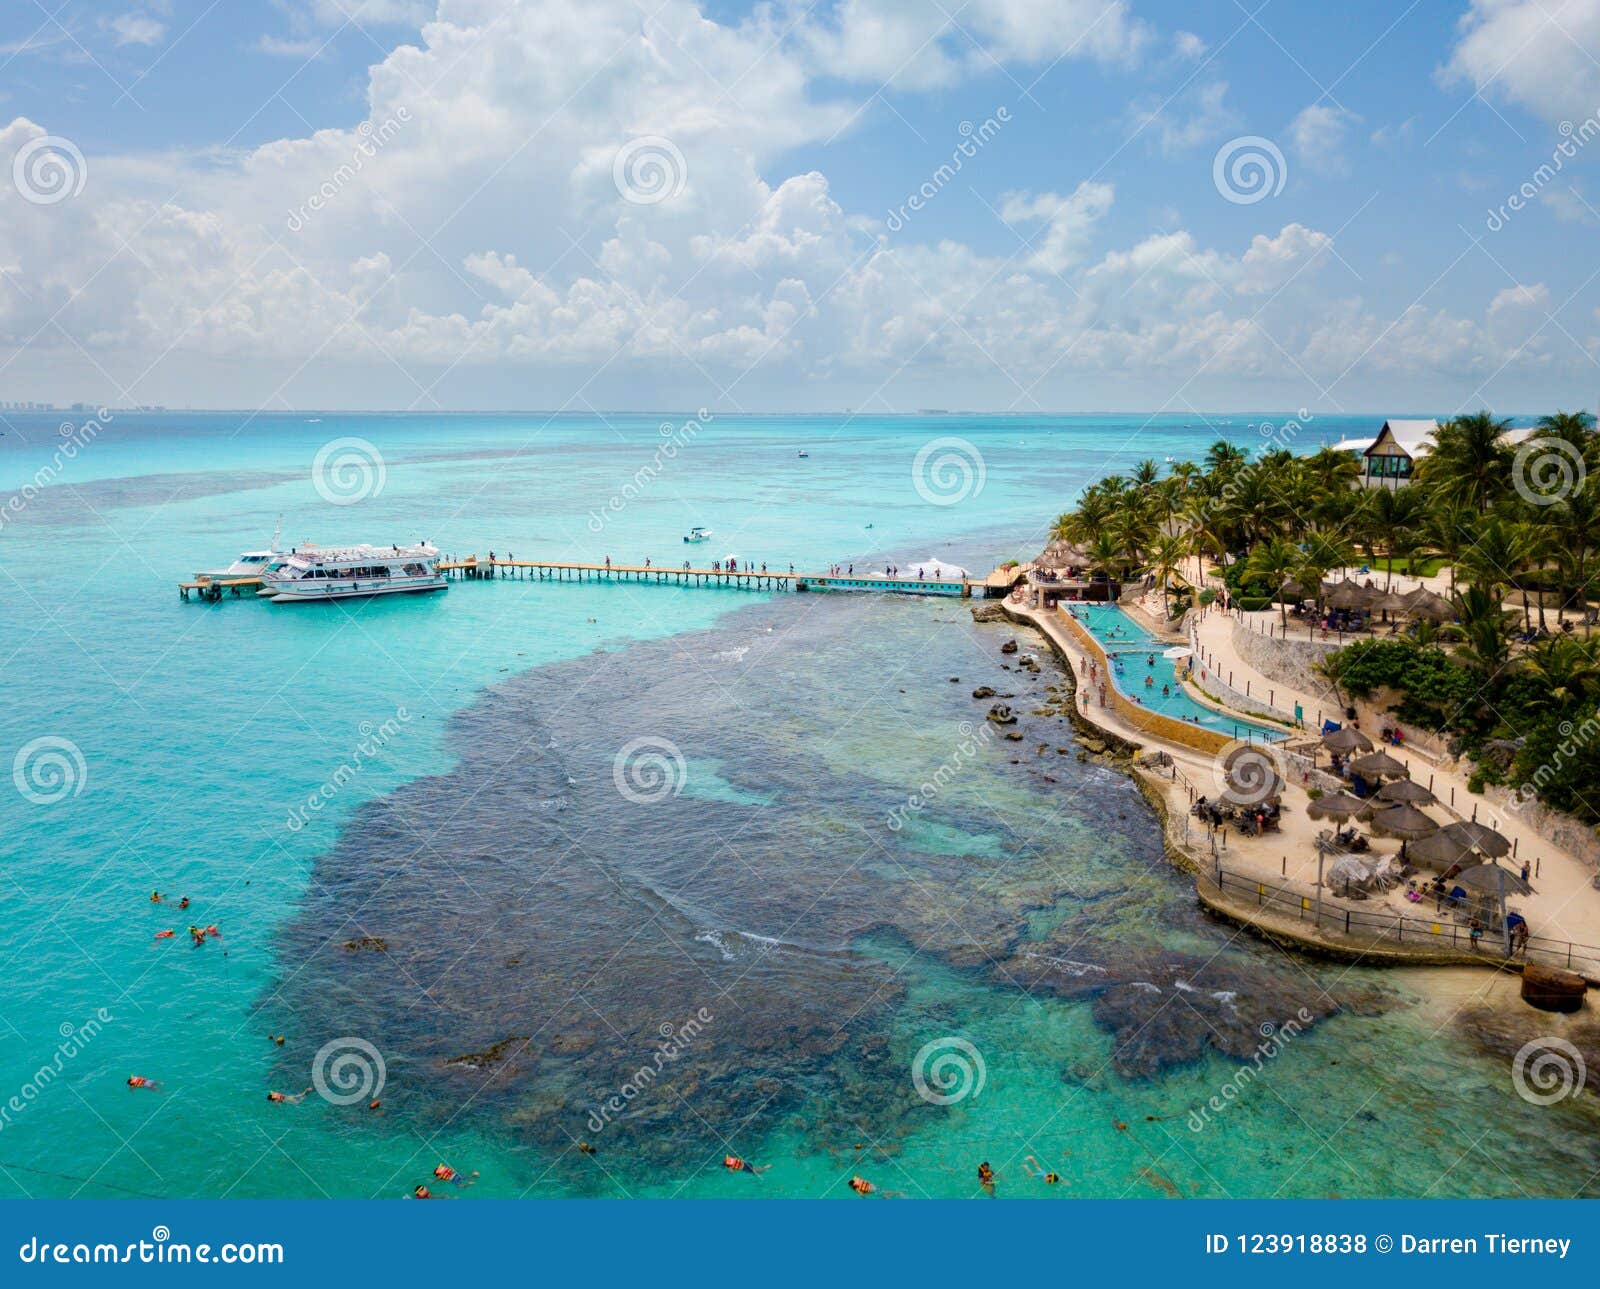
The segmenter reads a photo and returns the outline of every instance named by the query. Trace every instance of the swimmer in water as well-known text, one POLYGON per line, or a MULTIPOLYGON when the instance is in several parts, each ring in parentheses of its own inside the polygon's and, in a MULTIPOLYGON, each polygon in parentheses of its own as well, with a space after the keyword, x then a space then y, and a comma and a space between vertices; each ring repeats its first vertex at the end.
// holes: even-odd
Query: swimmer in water
POLYGON ((185 896, 179 900, 177 907, 181 910, 185 910, 189 907, 190 903, 189 897, 185 896))
POLYGON ((131 1088, 142 1089, 159 1090, 162 1085, 158 1082, 142 1076, 132 1076, 127 1079, 127 1085, 131 1088))
POLYGON ((174 938, 176 934, 174 930, 169 929, 155 933, 154 938, 158 940, 174 938))
POLYGON ((595 1147, 587 1142, 579 1142, 578 1147, 579 1151, 587 1155, 591 1155, 595 1154, 595 1147))
POLYGON ((160 903, 164 902, 164 897, 157 891, 152 891, 149 897, 149 901, 152 903, 160 903))
POLYGON ((425 1200, 434 1198, 426 1185, 420 1184, 413 1189, 412 1198, 425 1200))
POLYGON ((723 1162, 724 1167, 736 1172, 742 1171, 757 1175, 767 1170, 771 1165, 758 1167, 739 1157, 731 1155, 726 1155, 723 1162))
POLYGON ((297 1105, 303 1102, 305 1098, 313 1089, 309 1088, 298 1094, 285 1094, 275 1091, 268 1091, 267 1100, 271 1103, 280 1104, 284 1103, 297 1105))
POLYGON ((872 1183, 859 1176, 853 1176, 848 1183, 849 1187, 859 1195, 865 1196, 873 1193, 876 1189, 872 1183))
POLYGON ((472 1173, 470 1179, 464 1176, 456 1170, 445 1164, 441 1163, 433 1171, 433 1176, 437 1179, 455 1184, 459 1186, 468 1186, 479 1175, 476 1171, 472 1173))
POLYGON ((1039 1163, 1034 1155, 1030 1154, 1025 1157, 1024 1170, 1031 1176, 1048 1184, 1057 1184, 1060 1180, 1059 1175, 1052 1171, 1046 1171, 1039 1163))
POLYGON ((995 1193, 994 1185, 995 1181, 995 1175, 989 1163, 985 1161, 978 1166, 977 1173, 980 1185, 992 1198, 995 1193))

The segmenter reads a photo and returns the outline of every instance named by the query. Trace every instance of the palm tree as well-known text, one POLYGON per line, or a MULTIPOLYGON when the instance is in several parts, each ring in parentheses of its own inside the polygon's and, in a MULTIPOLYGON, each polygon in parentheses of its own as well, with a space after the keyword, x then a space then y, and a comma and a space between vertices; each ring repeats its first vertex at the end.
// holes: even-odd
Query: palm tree
POLYGON ((1573 446, 1590 465, 1595 463, 1596 449, 1600 447, 1600 441, 1595 434, 1595 418, 1589 412, 1559 412, 1541 417, 1536 423, 1537 437, 1559 439, 1573 446))
POLYGON ((1163 593, 1163 605, 1168 618, 1172 617, 1169 599, 1170 584, 1173 577, 1178 574, 1183 559, 1188 549, 1188 542, 1181 536, 1165 533, 1156 537, 1152 543, 1149 556, 1150 566, 1163 593))
POLYGON ((1487 411, 1451 419, 1434 430, 1434 447, 1418 466, 1417 479, 1430 487, 1437 488, 1442 496, 1470 503, 1481 513, 1488 511, 1490 502, 1506 491, 1512 454, 1503 437, 1510 428, 1510 421, 1496 421, 1487 411))
POLYGON ((1453 602, 1468 642, 1457 650, 1457 655, 1465 664, 1486 676, 1492 676, 1503 667, 1509 656, 1510 623, 1515 617, 1502 609, 1500 600, 1482 586, 1472 585, 1453 596, 1453 602))
POLYGON ((1379 489, 1373 491, 1370 504, 1370 522, 1372 535, 1383 542, 1386 549, 1388 574, 1385 590, 1392 588, 1393 564, 1401 549, 1409 557, 1418 546, 1425 512, 1425 499, 1422 493, 1409 487, 1398 489, 1379 489))
POLYGON ((1590 640, 1582 640, 1571 636, 1557 635, 1533 645, 1524 656, 1522 665, 1530 675, 1544 684, 1548 690, 1551 701, 1559 705, 1582 698, 1593 680, 1600 676, 1600 659, 1590 640))
POLYGON ((1208 449, 1204 458, 1204 464, 1208 472, 1217 475, 1226 476, 1231 474, 1243 465, 1248 459, 1248 452, 1226 440, 1218 439, 1208 449))
POLYGON ((1428 508, 1425 524, 1428 539, 1436 550, 1450 563, 1450 590, 1456 589, 1457 565, 1463 550, 1475 540, 1479 518, 1477 512, 1469 506, 1442 498, 1428 508))
POLYGON ((1102 530, 1091 537, 1086 552, 1092 568, 1103 573, 1109 578, 1117 578, 1121 551, 1117 541, 1109 533, 1102 530))
POLYGON ((1139 462, 1135 468, 1132 477, 1133 485, 1142 491, 1147 490, 1157 482, 1160 476, 1160 467, 1154 459, 1146 459, 1139 462))
POLYGON ((1284 586, 1301 568, 1304 562, 1304 555, 1294 543, 1284 538, 1276 536, 1257 545, 1251 552, 1246 564, 1248 574, 1269 582, 1273 587, 1279 603, 1282 625, 1287 627, 1287 608, 1284 599, 1284 586))
POLYGON ((1583 489, 1573 492, 1547 511, 1544 522, 1562 567, 1564 585, 1561 608, 1567 611, 1575 601, 1583 613, 1585 636, 1590 632, 1585 591, 1589 580, 1589 559, 1600 539, 1600 485, 1592 479, 1583 489))

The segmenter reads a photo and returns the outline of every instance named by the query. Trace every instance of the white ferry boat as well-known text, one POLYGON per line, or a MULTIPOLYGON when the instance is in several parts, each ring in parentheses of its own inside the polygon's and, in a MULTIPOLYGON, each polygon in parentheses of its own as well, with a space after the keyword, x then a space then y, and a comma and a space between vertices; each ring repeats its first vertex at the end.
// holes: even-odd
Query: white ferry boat
POLYGON ((269 549, 243 552, 224 570, 198 571, 195 575, 195 581, 209 581, 233 579, 244 579, 260 577, 270 569, 275 569, 284 557, 280 548, 281 534, 281 517, 275 529, 269 549))
POLYGON ((263 573, 260 595, 277 603, 329 600, 395 593, 444 590, 448 582, 438 568, 439 553, 436 547, 425 543, 411 546, 376 547, 368 545, 334 548, 299 546, 282 558, 278 567, 263 573))

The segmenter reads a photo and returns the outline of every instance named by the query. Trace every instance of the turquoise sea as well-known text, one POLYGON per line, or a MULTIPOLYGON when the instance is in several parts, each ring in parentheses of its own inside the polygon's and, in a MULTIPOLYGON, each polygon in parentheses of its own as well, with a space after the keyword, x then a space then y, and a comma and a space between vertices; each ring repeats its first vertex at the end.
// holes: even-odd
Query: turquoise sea
MULTIPOLYGON (((181 603, 177 583, 268 541, 281 515, 285 543, 431 540, 447 552, 667 564, 723 558, 801 569, 952 563, 980 571, 1039 549, 1048 523, 1090 479, 1143 458, 1196 457, 1219 435, 1250 443, 1283 418, 744 417, 655 416, 13 415, 0 423, 0 881, 0 1195, 405 1196, 420 1182, 454 1196, 849 1196, 852 1174, 908 1197, 974 1195, 977 1162, 993 1163, 1002 1195, 1520 1195, 1590 1191, 1594 1115, 1585 1103, 1537 1107, 1513 1095, 1507 1067, 1419 994, 1413 977, 1299 960, 1207 920, 1161 854, 1154 816, 1124 776, 1084 761, 1048 686, 998 652, 1008 628, 976 625, 956 600, 518 582, 458 583, 442 594, 305 606, 181 603), (975 687, 1011 695, 1023 740, 994 737, 975 687), (440 1162, 478 1177, 469 1189, 433 1178, 440 1162), (1063 1178, 1051 1187, 1027 1175, 1027 1155, 1063 1178), (722 1167, 730 1153, 768 1169, 755 1176, 722 1167), (706 546, 681 543, 694 524, 714 530, 706 546), (190 922, 222 934, 192 948, 190 922)), ((1371 418, 1322 418, 1300 434, 1305 447, 1370 428, 1371 418)))

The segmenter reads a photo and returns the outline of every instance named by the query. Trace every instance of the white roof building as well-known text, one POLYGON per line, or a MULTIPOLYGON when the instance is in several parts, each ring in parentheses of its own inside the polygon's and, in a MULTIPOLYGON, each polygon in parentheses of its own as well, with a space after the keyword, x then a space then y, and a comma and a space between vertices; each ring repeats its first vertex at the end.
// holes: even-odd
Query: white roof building
MULTIPOLYGON (((1429 454, 1438 425, 1436 420, 1391 418, 1385 421, 1376 437, 1345 439, 1333 445, 1334 450, 1348 451, 1362 456, 1364 469, 1359 486, 1397 488, 1410 481, 1417 461, 1429 454)), ((1520 443, 1537 432, 1532 428, 1518 428, 1506 432, 1503 440, 1509 444, 1520 443)))

